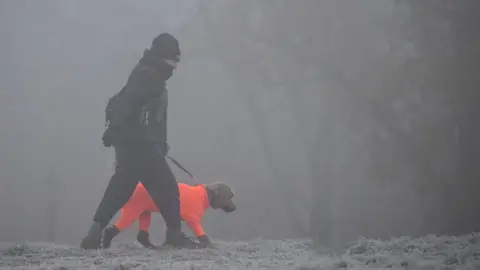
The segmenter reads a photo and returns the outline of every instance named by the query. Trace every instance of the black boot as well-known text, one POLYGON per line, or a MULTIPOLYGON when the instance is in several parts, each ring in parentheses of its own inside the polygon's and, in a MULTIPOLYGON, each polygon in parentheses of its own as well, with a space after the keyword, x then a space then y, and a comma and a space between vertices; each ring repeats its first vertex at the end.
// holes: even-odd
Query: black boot
POLYGON ((120 232, 115 226, 111 226, 106 228, 103 233, 102 246, 104 248, 108 248, 111 246, 111 242, 116 235, 120 232))
POLYGON ((82 249, 97 249, 101 248, 101 243, 103 231, 103 229, 99 222, 94 222, 91 226, 87 236, 83 239, 80 245, 82 249))
POLYGON ((171 246, 175 248, 183 248, 192 249, 199 248, 199 244, 195 241, 189 238, 179 229, 167 229, 165 241, 162 246, 171 246))
POLYGON ((140 230, 137 236, 137 241, 141 243, 145 248, 154 249, 158 248, 150 242, 149 238, 149 234, 150 233, 140 230))

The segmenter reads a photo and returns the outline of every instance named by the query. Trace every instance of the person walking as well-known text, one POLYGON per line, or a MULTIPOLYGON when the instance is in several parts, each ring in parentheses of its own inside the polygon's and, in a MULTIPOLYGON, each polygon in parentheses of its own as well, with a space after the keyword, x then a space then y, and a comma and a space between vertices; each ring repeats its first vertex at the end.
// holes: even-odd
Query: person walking
POLYGON ((102 138, 104 147, 114 147, 116 163, 115 171, 98 206, 88 233, 81 242, 81 247, 85 249, 94 249, 103 248, 102 240, 104 229, 114 216, 129 199, 133 193, 139 181, 143 184, 158 208, 162 209, 161 214, 166 224, 166 235, 164 245, 170 245, 176 248, 196 248, 197 244, 183 233, 181 227, 179 192, 177 182, 165 158, 169 148, 167 141, 167 118, 168 92, 166 88, 166 82, 172 75, 180 59, 180 49, 178 40, 169 33, 163 33, 154 38, 150 48, 145 50, 142 57, 132 71, 125 85, 122 90, 110 98, 105 110, 107 126, 102 138))

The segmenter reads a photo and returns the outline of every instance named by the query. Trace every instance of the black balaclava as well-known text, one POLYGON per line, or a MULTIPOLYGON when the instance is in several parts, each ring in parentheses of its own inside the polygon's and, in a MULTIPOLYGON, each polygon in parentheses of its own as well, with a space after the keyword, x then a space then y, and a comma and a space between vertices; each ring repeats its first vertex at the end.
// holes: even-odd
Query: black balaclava
POLYGON ((178 40, 169 33, 163 33, 154 38, 152 42, 151 48, 146 50, 143 57, 142 62, 152 65, 158 70, 160 76, 162 76, 164 81, 168 80, 173 74, 173 70, 176 68, 176 64, 180 61, 180 55, 181 53, 178 40))
POLYGON ((156 56, 166 59, 170 60, 174 60, 179 63, 181 53, 178 40, 169 33, 162 33, 153 39, 151 47, 151 51, 155 53, 156 56))

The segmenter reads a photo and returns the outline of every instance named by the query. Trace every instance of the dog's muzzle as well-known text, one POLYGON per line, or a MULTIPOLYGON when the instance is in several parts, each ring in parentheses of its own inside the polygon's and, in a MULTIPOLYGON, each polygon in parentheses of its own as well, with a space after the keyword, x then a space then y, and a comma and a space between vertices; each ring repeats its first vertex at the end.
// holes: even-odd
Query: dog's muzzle
POLYGON ((228 205, 227 205, 222 208, 221 209, 227 213, 230 213, 236 210, 236 206, 232 203, 228 205))

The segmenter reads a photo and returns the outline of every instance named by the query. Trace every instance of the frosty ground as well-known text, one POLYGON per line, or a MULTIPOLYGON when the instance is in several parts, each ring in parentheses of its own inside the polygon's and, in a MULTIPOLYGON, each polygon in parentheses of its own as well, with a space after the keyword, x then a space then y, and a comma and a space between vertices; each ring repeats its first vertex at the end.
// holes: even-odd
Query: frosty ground
POLYGON ((359 239, 341 251, 318 253, 314 251, 309 241, 293 240, 276 241, 260 240, 245 242, 225 242, 217 241, 218 250, 165 251, 159 252, 141 248, 135 243, 117 244, 109 250, 97 251, 86 251, 77 247, 44 243, 10 244, 6 243, 0 244, 0 269, 294 269, 298 270, 317 269, 428 269, 480 269, 480 234, 471 234, 457 237, 448 237, 428 236, 414 239, 407 237, 393 239, 386 241, 367 239, 359 239))

